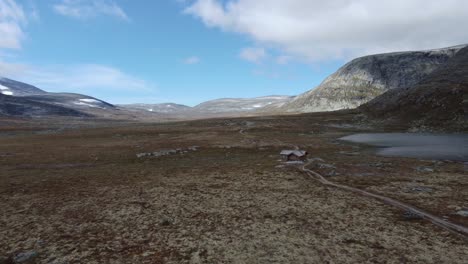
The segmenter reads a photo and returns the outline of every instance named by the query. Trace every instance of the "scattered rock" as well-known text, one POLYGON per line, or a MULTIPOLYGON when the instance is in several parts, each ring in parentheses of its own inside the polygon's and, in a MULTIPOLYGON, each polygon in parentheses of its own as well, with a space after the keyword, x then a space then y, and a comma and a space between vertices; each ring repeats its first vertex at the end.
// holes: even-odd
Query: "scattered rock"
POLYGON ((315 158, 307 159, 311 162, 324 162, 324 160, 320 158, 316 157, 318 158, 315 158))
POLYGON ((337 176, 340 174, 338 173, 334 170, 332 170, 332 171, 326 174, 326 176, 330 177, 337 176))
POLYGON ((373 173, 357 173, 353 175, 359 177, 364 177, 375 176, 375 174, 373 173))
POLYGON ((417 172, 426 173, 430 173, 434 172, 434 169, 430 167, 424 166, 418 166, 420 167, 416 167, 415 169, 417 172))
POLYGON ((286 164, 289 165, 293 165, 304 164, 304 162, 302 161, 287 161, 286 164))
POLYGON ((16 254, 13 258, 13 263, 20 264, 18 263, 30 264, 34 263, 35 258, 39 255, 38 254, 36 251, 26 251, 28 252, 23 252, 16 254))
POLYGON ((163 150, 154 152, 144 153, 140 153, 136 154, 137 158, 150 157, 157 157, 175 154, 183 154, 188 152, 189 151, 197 151, 199 147, 197 146, 193 146, 185 149, 179 148, 175 149, 163 150))
POLYGON ((433 189, 429 187, 417 186, 415 187, 413 187, 409 188, 409 191, 412 192, 418 192, 429 193, 433 191, 433 189))
POLYGON ((381 162, 378 162, 374 163, 370 163, 369 166, 372 167, 378 167, 376 168, 384 167, 385 165, 385 164, 381 162))
POLYGON ((319 168, 324 169, 322 168, 331 169, 335 169, 337 168, 333 165, 324 163, 319 163, 318 166, 319 168))
POLYGON ((355 156, 360 155, 360 152, 353 152, 339 151, 339 154, 351 156, 355 156))
POLYGON ((172 224, 173 223, 172 219, 168 218, 163 218, 160 223, 161 226, 168 226, 172 224))
POLYGON ((424 218, 419 214, 415 212, 411 211, 407 211, 403 213, 403 218, 406 220, 420 220, 424 218))
POLYGON ((457 212, 455 213, 458 215, 464 217, 468 217, 468 209, 466 210, 460 210, 457 212))

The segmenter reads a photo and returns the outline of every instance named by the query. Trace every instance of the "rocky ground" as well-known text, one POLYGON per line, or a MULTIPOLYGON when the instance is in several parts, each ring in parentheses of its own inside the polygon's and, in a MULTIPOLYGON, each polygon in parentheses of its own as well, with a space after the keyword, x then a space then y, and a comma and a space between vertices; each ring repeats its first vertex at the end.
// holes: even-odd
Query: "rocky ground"
POLYGON ((332 113, 282 117, 263 117, 244 119, 222 119, 160 124, 88 124, 78 123, 62 131, 53 126, 48 129, 46 124, 31 124, 27 121, 1 120, 0 141, 0 260, 5 262, 14 259, 19 263, 161 263, 466 263, 468 243, 463 237, 443 230, 423 220, 407 220, 402 211, 365 197, 321 185, 294 167, 283 164, 279 159, 280 150, 296 145, 309 151, 314 162, 310 167, 332 181, 353 186, 401 200, 456 223, 468 226, 468 217, 460 213, 468 208, 468 183, 462 163, 426 161, 414 159, 378 157, 368 146, 350 144, 338 141, 339 137, 358 132, 399 131, 398 127, 373 127, 357 123, 354 113, 332 113), (171 152, 167 155, 136 157, 140 153, 154 153, 173 149, 192 150, 171 152))

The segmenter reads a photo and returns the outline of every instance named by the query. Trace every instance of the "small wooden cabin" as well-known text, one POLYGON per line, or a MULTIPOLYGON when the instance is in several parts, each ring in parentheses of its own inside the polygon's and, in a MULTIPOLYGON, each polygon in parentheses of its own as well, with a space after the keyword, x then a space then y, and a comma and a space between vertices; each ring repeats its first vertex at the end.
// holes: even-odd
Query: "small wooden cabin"
POLYGON ((280 155, 284 161, 305 161, 307 158, 308 152, 303 150, 285 150, 281 151, 280 155))

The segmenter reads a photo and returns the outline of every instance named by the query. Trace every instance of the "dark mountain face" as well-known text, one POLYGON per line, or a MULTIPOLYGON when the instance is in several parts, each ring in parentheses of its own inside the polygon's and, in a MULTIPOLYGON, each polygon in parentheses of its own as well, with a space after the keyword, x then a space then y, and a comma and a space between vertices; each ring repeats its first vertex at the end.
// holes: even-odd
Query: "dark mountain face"
POLYGON ((34 86, 24 83, 5 78, 0 78, 0 93, 5 95, 18 96, 39 95, 47 94, 48 93, 34 86))
POLYGON ((114 106, 101 100, 86 95, 67 93, 49 93, 31 85, 5 78, 0 78, 0 95, 2 96, 0 100, 0 114, 4 115, 21 116, 71 116, 84 117, 93 116, 95 111, 99 109, 113 109, 114 106))
POLYGON ((396 119, 415 124, 431 126, 458 125, 466 126, 467 121, 466 102, 465 100, 468 96, 468 47, 462 49, 444 65, 433 72, 417 84, 406 88, 392 90, 387 92, 359 108, 369 115, 377 118, 396 119))
POLYGON ((30 117, 58 116, 86 117, 90 117, 91 115, 69 108, 61 106, 28 99, 29 98, 23 97, 17 97, 0 94, 0 115, 30 117))
POLYGON ((298 96, 293 100, 282 107, 282 110, 288 112, 309 112, 328 111, 355 108, 371 100, 389 90, 410 87, 422 81, 441 66, 447 63, 463 46, 459 46, 449 48, 425 51, 391 53, 374 55, 355 59, 342 67, 336 72, 326 79, 317 88, 298 96))
POLYGON ((79 94, 67 93, 48 93, 41 95, 36 95, 26 96, 28 99, 41 102, 59 105, 72 108, 86 109, 86 108, 90 109, 95 108, 103 109, 114 108, 113 105, 98 99, 88 96, 79 94))

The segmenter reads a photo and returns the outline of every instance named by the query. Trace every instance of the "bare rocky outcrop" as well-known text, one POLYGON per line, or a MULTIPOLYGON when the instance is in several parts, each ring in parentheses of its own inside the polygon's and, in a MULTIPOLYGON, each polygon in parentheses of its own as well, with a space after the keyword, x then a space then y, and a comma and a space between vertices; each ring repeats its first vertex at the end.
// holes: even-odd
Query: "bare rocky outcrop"
POLYGON ((281 109, 287 112, 312 112, 329 111, 355 108, 373 99, 389 90, 396 90, 414 86, 426 78, 433 72, 445 64, 460 50, 467 45, 465 45, 441 49, 424 51, 390 53, 367 56, 355 59, 345 65, 326 79, 316 88, 298 96, 290 102, 285 104, 281 109))
POLYGON ((432 128, 437 128, 449 130, 467 130, 468 116, 466 110, 467 106, 466 100, 468 97, 468 47, 465 47, 444 65, 436 70, 416 85, 396 90, 392 90, 387 92, 368 103, 360 107, 361 111, 374 118, 405 123, 416 129, 420 129, 425 127, 432 128))

